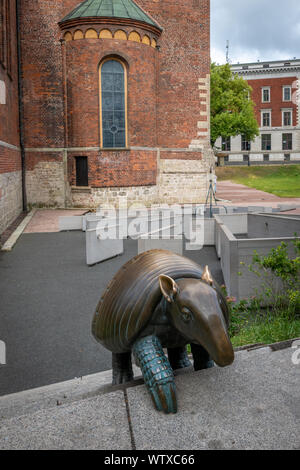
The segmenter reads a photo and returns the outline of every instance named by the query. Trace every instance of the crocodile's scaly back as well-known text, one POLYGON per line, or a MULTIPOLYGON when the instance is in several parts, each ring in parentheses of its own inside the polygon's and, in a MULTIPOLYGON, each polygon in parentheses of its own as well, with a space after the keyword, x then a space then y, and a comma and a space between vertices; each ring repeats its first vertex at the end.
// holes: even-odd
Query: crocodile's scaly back
POLYGON ((162 296, 158 280, 159 276, 164 274, 174 279, 187 278, 201 279, 203 270, 199 265, 189 259, 165 250, 153 250, 141 254, 132 259, 121 268, 109 284, 97 307, 93 321, 92 330, 94 337, 109 350, 116 353, 122 353, 130 350, 133 343, 151 319, 152 315, 162 296))

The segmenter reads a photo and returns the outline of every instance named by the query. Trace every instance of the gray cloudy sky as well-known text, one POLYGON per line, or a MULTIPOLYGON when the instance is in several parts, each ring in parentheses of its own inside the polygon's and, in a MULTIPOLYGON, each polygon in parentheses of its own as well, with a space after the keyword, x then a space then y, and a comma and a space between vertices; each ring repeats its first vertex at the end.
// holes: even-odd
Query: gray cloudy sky
POLYGON ((212 60, 221 64, 226 62, 226 40, 230 40, 230 58, 232 63, 243 62, 267 61, 271 60, 300 58, 300 0, 211 0, 211 52, 212 60))

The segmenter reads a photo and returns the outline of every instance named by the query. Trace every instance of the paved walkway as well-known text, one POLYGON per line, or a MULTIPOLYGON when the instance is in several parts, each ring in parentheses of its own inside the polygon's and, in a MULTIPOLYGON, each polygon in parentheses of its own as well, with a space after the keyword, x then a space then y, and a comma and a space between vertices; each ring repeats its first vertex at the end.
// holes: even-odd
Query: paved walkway
POLYGON ((269 207, 276 207, 280 205, 298 206, 298 209, 293 213, 300 213, 300 198, 281 198, 275 195, 261 191, 239 184, 228 181, 220 181, 217 185, 217 198, 227 201, 226 205, 243 206, 256 206, 254 205, 269 207))
POLYGON ((166 415, 155 410, 149 394, 140 381, 128 387, 104 387, 102 375, 96 375, 67 383, 21 393, 0 398, 0 449, 42 450, 47 449, 98 449, 107 451, 106 455, 111 455, 113 450, 148 450, 150 454, 152 450, 181 451, 228 449, 233 450, 300 450, 300 365, 296 363, 297 343, 294 348, 289 347, 275 352, 270 347, 249 351, 237 352, 234 364, 226 368, 214 368, 196 373, 190 370, 176 375, 178 410, 177 415, 166 415))
MULTIPOLYGON (((131 240, 126 241, 126 250, 124 255, 91 268, 85 265, 85 235, 81 232, 55 233, 48 232, 58 232, 58 218, 63 215, 82 215, 86 210, 38 210, 12 252, 0 254, 0 339, 7 343, 8 365, 0 369, 0 395, 6 394, 109 369, 111 365, 111 355, 92 341, 90 333, 90 325, 95 306, 103 290, 118 269, 137 253, 136 242, 131 240)), ((219 183, 218 197, 231 198, 233 205, 250 204, 265 205, 269 203, 276 206, 281 199, 271 195, 230 183, 219 183), (266 199, 259 199, 256 193, 261 193, 266 199), (256 195, 249 199, 249 192, 256 195)), ((207 247, 199 252, 186 252, 186 256, 192 256, 200 265, 208 264, 217 280, 223 284, 223 279, 219 261, 213 247, 207 247)))
MULTIPOLYGON (((0 396, 6 394, 41 386, 111 369, 111 354, 93 339, 91 333, 91 322, 97 304, 108 283, 121 266, 137 254, 137 240, 125 240, 125 251, 123 255, 91 267, 86 266, 85 251, 85 234, 79 231, 58 233, 37 233, 23 234, 18 241, 11 253, 0 252, 0 340, 5 341, 7 348, 7 365, 0 368, 0 396)), ((184 252, 201 265, 208 264, 218 282, 223 283, 222 271, 214 247, 206 247, 199 251, 184 252)))
MULTIPOLYGON (((297 207, 298 208, 287 212, 290 214, 300 214, 300 198, 281 198, 269 193, 250 188, 240 184, 233 183, 229 181, 218 182, 217 190, 217 198, 226 201, 225 203, 221 202, 219 204, 230 206, 237 206, 241 207, 246 206, 253 206, 278 207, 278 205, 283 206, 297 207)), ((36 212, 31 221, 26 228, 24 233, 52 233, 59 232, 59 217, 64 216, 81 215, 86 213, 88 211, 79 209, 69 210, 57 210, 41 209, 36 212)))
POLYGON ((24 233, 50 233, 59 232, 59 217, 68 216, 73 216, 86 214, 87 210, 59 210, 43 209, 39 209, 35 214, 31 221, 25 229, 24 233))

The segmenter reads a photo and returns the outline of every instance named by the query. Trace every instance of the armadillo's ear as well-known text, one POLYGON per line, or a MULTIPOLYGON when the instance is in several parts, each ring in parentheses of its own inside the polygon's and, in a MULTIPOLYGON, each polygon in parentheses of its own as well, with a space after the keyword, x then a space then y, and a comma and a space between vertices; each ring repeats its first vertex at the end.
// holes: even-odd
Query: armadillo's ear
POLYGON ((213 279, 209 269, 207 265, 205 268, 201 279, 207 283, 208 284, 212 286, 213 284, 213 279))
POLYGON ((179 288, 175 281, 171 278, 170 277, 165 275, 161 275, 160 277, 159 275, 159 282, 161 291, 166 300, 171 304, 174 300, 178 292, 179 292, 179 288))

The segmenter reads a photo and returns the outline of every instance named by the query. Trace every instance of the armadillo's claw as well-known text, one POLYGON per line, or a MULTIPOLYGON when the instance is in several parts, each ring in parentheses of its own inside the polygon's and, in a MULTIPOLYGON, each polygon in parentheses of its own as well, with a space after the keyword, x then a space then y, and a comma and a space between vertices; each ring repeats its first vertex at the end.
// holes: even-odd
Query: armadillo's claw
POLYGON ((169 383, 162 385, 157 383, 154 388, 150 391, 154 404, 158 411, 163 411, 167 414, 173 413, 177 413, 177 403, 176 392, 174 383, 169 383))
POLYGON ((139 340, 134 344, 133 353, 141 368, 146 385, 152 397, 154 404, 158 411, 163 411, 166 413, 177 413, 177 404, 175 386, 174 376, 172 368, 168 360, 165 355, 159 339, 154 336, 149 336, 139 340))

